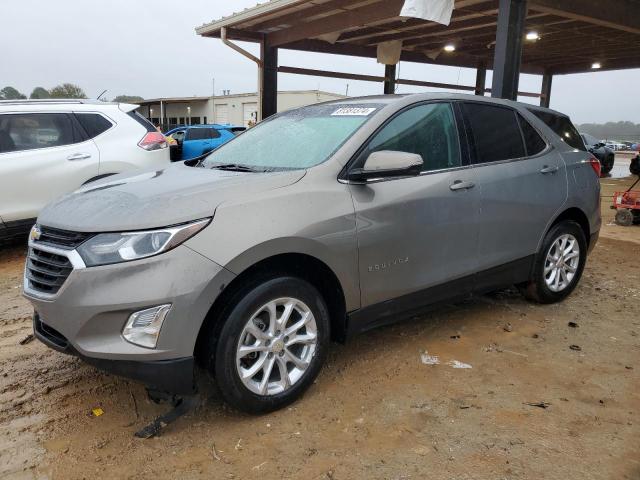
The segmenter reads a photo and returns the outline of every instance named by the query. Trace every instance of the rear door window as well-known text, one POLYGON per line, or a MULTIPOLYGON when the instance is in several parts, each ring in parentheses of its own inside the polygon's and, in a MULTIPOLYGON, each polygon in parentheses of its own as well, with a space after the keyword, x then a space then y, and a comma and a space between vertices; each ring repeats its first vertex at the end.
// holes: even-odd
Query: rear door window
POLYGON ((113 126, 112 122, 101 115, 96 113, 75 113, 74 115, 87 134, 89 138, 94 138, 109 129, 113 126))
POLYGON ((20 151, 55 147, 73 144, 81 141, 69 115, 65 113, 32 113, 30 114, 10 114, 0 115, 0 153, 11 151, 20 151))
POLYGON ((211 138, 210 131, 212 129, 202 128, 192 128, 187 131, 186 140, 205 140, 211 138))
POLYGON ((208 129, 210 132, 211 138, 215 139, 220 137, 221 136, 220 132, 216 129, 208 129))
POLYGON ((528 109, 546 124, 552 130, 566 143, 573 148, 584 151, 586 151, 584 143, 577 130, 568 117, 561 115, 555 114, 551 112, 534 109, 528 109))
POLYGON ((525 143, 526 152, 527 156, 533 156, 543 151, 546 147, 546 143, 532 125, 519 114, 518 115, 518 119, 522 132, 525 143))
POLYGON ((525 157, 525 149, 515 111, 509 108, 487 104, 475 103, 464 103, 463 108, 467 121, 471 130, 471 139, 475 149, 475 163, 488 163, 525 157))

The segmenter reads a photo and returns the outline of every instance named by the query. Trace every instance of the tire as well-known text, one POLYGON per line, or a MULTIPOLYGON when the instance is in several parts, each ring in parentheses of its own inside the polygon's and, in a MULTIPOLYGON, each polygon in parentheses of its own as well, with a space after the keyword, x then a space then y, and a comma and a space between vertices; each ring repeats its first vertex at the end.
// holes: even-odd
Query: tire
POLYGON ((326 358, 330 336, 330 323, 328 309, 324 300, 316 288, 304 280, 288 276, 280 276, 251 285, 240 295, 235 297, 238 301, 230 310, 220 331, 215 349, 215 361, 212 368, 214 376, 223 397, 229 404, 245 412, 257 414, 273 411, 290 404, 300 397, 316 378, 326 358), (277 319, 284 319, 287 309, 291 313, 282 328, 277 319), (294 333, 291 329, 303 321, 303 316, 308 321, 294 333), (245 354, 241 356, 240 347, 244 347, 245 354), (275 307, 270 315, 269 305, 275 307), (243 380, 241 372, 249 377, 243 380), (315 333, 315 343, 311 340, 315 333), (267 371, 270 375, 264 380, 267 371))
POLYGON ((609 157, 605 157, 605 161, 600 163, 602 163, 601 168, 601 175, 606 175, 610 173, 613 168, 614 164, 614 156, 607 156, 609 157))
POLYGON ((618 209, 615 215, 615 219, 614 220, 617 225, 624 226, 631 226, 634 222, 634 216, 631 210, 622 208, 623 209, 618 209))
POLYGON ((520 286, 521 293, 529 300, 544 304, 559 302, 566 298, 576 287, 581 277, 586 262, 587 248, 586 238, 580 225, 573 221, 566 220, 552 226, 543 240, 541 249, 536 256, 532 275, 528 282, 520 286), (563 238, 570 241, 564 245, 567 250, 571 242, 574 247, 562 260, 560 267, 554 267, 552 258, 561 244, 563 238), (569 272, 569 268, 573 268, 574 272, 569 272), (556 275, 560 280, 556 282, 556 275), (564 275, 559 271, 563 269, 564 275), (566 270, 562 265, 567 265, 566 270))
POLYGON ((629 169, 631 174, 634 175, 639 175, 640 177, 640 154, 632 159, 629 169))

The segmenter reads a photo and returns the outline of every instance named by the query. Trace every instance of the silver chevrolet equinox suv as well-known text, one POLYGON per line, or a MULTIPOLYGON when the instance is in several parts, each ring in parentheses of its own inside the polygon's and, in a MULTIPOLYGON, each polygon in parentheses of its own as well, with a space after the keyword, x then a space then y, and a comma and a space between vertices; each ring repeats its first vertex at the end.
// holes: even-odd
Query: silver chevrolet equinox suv
POLYGON ((118 175, 86 186, 47 205, 30 234, 23 293, 34 304, 34 335, 49 347, 79 356, 96 367, 146 383, 148 388, 185 395, 193 392, 196 363, 211 373, 227 403, 249 412, 267 412, 291 403, 311 385, 320 370, 332 339, 342 341, 357 333, 413 315, 428 305, 515 285, 532 301, 546 303, 561 301, 575 289, 600 228, 599 162, 588 153, 569 117, 554 111, 515 102, 463 95, 418 94, 354 98, 295 109, 271 117, 205 157, 131 175, 118 175))

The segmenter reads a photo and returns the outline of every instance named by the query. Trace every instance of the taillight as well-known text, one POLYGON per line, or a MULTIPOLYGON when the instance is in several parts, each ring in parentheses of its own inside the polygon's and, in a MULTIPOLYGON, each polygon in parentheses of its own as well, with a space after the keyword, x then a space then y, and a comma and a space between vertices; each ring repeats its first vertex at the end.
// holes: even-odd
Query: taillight
POLYGON ((137 145, 144 149, 150 151, 162 149, 167 148, 168 144, 164 135, 158 132, 148 132, 141 140, 137 145))
POLYGON ((600 162, 596 157, 592 156, 588 159, 588 161, 596 174, 599 179, 601 176, 601 166, 600 162))

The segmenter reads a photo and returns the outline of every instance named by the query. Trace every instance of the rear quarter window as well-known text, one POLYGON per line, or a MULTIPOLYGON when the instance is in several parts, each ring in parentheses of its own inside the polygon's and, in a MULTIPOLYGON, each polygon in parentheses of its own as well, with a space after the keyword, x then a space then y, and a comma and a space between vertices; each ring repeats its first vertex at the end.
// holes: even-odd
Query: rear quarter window
POLYGON ((582 139, 579 133, 568 117, 541 110, 530 109, 531 113, 532 113, 541 120, 552 130, 566 143, 573 148, 584 151, 586 151, 586 148, 582 139))
POLYGON ((153 124, 150 122, 138 112, 134 110, 127 113, 127 115, 133 119, 141 125, 149 132, 155 132, 157 131, 153 124))
POLYGON ((519 114, 518 115, 518 119, 523 135, 527 156, 533 156, 543 151, 546 147, 546 143, 532 125, 519 114))
POLYGON ((94 138, 109 129, 113 126, 112 122, 101 115, 96 113, 75 113, 74 115, 87 134, 89 138, 94 138))

